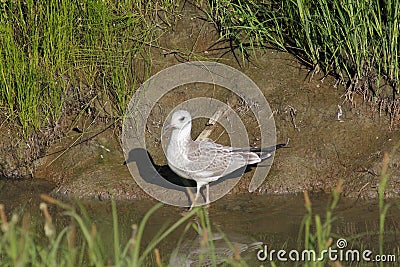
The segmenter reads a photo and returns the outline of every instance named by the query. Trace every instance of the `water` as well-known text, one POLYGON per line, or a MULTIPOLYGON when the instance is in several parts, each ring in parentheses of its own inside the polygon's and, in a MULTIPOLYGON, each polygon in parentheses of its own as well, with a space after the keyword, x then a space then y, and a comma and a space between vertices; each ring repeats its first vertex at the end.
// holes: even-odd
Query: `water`
MULTIPOLYGON (((249 244, 260 241, 270 249, 283 249, 288 250, 301 248, 303 236, 299 235, 303 219, 306 214, 303 195, 299 194, 274 196, 264 195, 241 194, 239 195, 229 195, 212 204, 209 210, 209 216, 213 232, 217 235, 223 233, 228 240, 242 244, 249 244)), ((334 242, 341 238, 346 240, 348 248, 367 248, 377 254, 378 250, 379 217, 377 201, 360 201, 342 198, 339 202, 334 212, 334 220, 332 224, 332 235, 334 242)), ((8 215, 15 213, 21 214, 28 212, 32 215, 32 223, 38 232, 43 232, 43 219, 39 209, 40 198, 38 194, 50 192, 55 185, 41 180, 0 180, 0 202, 5 205, 8 215)), ((112 251, 113 241, 113 223, 111 213, 111 201, 85 200, 78 201, 87 211, 90 218, 97 227, 99 233, 102 238, 105 251, 112 251)), ((140 222, 148 210, 155 205, 157 201, 118 201, 117 206, 121 243, 126 244, 132 234, 132 225, 140 222)), ((171 225, 182 217, 183 209, 169 206, 164 206, 149 218, 144 234, 144 243, 148 242, 163 228, 171 225)), ((394 201, 387 215, 385 224, 384 249, 387 253, 395 253, 399 245, 399 223, 400 213, 394 201)), ((162 259, 166 262, 173 249, 177 249, 177 243, 182 234, 184 227, 180 227, 175 231, 158 246, 162 254, 162 259)), ((325 194, 311 194, 313 213, 318 214, 324 219, 327 207, 330 201, 330 196, 325 194)), ((60 228, 69 223, 69 218, 65 217, 60 209, 52 207, 50 212, 56 225, 60 228)), ((247 253, 246 258, 250 263, 258 263, 257 256, 257 250, 247 253)), ((192 230, 185 234, 185 240, 196 240, 196 232, 192 230)), ((74 203, 78 206, 76 200, 64 199, 65 202, 74 203)))

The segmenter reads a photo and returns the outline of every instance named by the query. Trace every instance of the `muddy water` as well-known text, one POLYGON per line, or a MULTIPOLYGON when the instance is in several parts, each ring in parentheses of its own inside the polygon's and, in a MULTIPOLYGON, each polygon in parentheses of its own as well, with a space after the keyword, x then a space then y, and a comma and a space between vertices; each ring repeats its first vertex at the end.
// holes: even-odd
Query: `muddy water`
MULTIPOLYGON (((299 247, 298 238, 305 212, 303 194, 291 194, 275 196, 267 195, 258 196, 249 194, 228 195, 216 202, 212 203, 209 213, 212 228, 215 233, 223 232, 228 240, 242 244, 250 244, 257 241, 267 245, 269 249, 295 249, 299 247)), ((366 248, 378 253, 378 237, 379 221, 378 206, 375 201, 368 202, 342 198, 334 212, 334 221, 332 225, 332 237, 336 240, 343 237, 352 248, 366 248)), ((39 211, 40 193, 50 193, 54 187, 52 183, 34 180, 0 180, 0 202, 5 205, 8 215, 15 213, 21 214, 28 212, 32 215, 33 230, 43 234, 42 216, 39 211)), ((113 226, 110 201, 86 200, 79 201, 87 211, 102 238, 105 251, 112 251, 112 233, 113 226)), ((126 243, 132 234, 131 225, 139 223, 149 209, 155 205, 155 201, 145 200, 135 201, 117 201, 119 227, 122 244, 126 243)), ((162 206, 150 219, 146 227, 144 238, 145 243, 152 239, 163 227, 173 224, 182 216, 183 209, 169 206, 162 206)), ((393 202, 386 218, 385 237, 385 252, 389 254, 397 253, 400 242, 399 233, 400 211, 393 202)), ((164 262, 168 263, 170 255, 176 247, 183 230, 182 226, 173 233, 158 246, 164 262)), ((320 214, 323 218, 331 197, 326 194, 312 194, 311 198, 314 214, 320 214)), ((59 229, 67 224, 69 219, 62 215, 62 211, 53 207, 50 211, 59 229)), ((257 262, 256 251, 245 253, 246 261, 250 262, 251 266, 257 262)), ((196 236, 195 231, 189 232, 185 234, 185 240, 195 240, 196 236)), ((65 198, 65 202, 78 204, 75 199, 65 198)))

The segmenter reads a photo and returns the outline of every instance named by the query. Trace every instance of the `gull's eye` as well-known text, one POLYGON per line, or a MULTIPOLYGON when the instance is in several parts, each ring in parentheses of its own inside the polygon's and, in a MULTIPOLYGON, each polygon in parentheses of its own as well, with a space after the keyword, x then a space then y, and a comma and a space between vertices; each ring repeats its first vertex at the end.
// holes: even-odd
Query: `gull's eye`
POLYGON ((186 117, 183 117, 179 118, 179 121, 183 122, 185 118, 186 117))

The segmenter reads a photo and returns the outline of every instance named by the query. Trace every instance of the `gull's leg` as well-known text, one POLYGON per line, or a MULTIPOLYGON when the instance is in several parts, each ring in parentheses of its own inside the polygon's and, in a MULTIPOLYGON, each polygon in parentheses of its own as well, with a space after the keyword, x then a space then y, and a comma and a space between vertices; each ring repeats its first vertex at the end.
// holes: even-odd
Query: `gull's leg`
POLYGON ((208 209, 210 206, 210 202, 209 191, 209 187, 210 187, 208 183, 206 185, 206 204, 208 209))
POLYGON ((191 211, 195 205, 196 202, 199 196, 201 187, 203 185, 199 185, 199 183, 197 183, 197 189, 195 197, 188 211, 191 211))

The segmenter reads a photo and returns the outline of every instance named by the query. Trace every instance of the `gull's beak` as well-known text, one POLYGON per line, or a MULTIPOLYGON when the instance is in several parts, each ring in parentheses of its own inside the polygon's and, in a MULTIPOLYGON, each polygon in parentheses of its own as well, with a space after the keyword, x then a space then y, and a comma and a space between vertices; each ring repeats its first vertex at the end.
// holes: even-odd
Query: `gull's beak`
POLYGON ((172 129, 176 126, 172 124, 167 125, 164 129, 164 132, 169 131, 167 130, 172 129))

